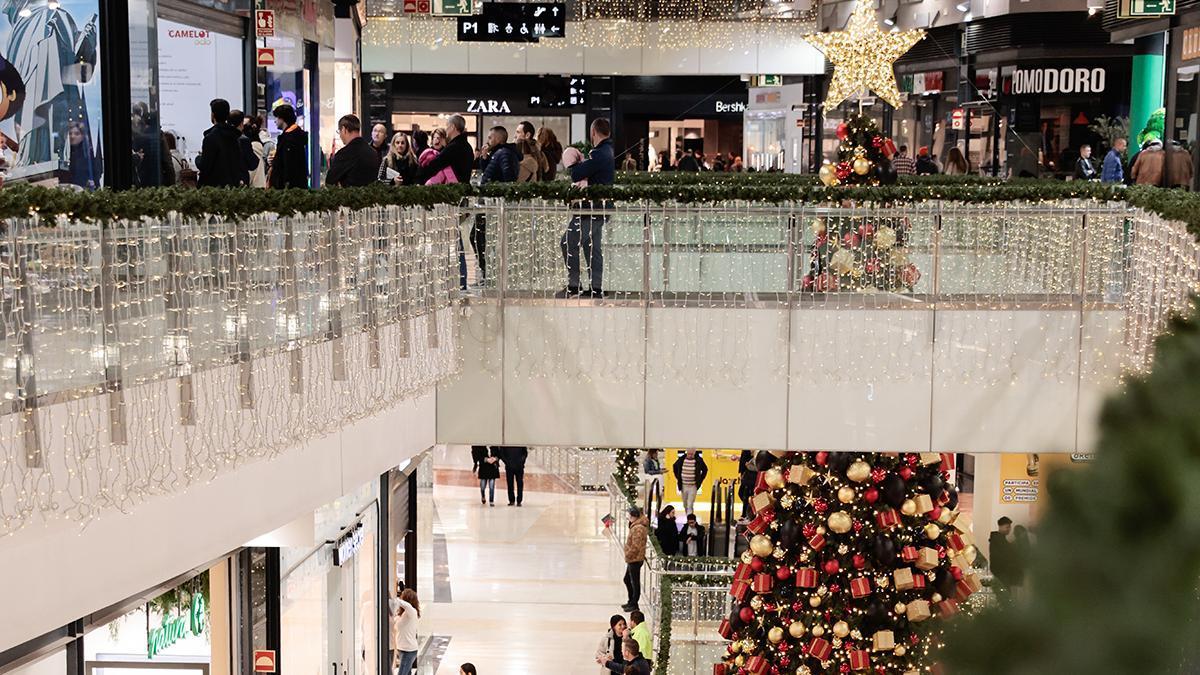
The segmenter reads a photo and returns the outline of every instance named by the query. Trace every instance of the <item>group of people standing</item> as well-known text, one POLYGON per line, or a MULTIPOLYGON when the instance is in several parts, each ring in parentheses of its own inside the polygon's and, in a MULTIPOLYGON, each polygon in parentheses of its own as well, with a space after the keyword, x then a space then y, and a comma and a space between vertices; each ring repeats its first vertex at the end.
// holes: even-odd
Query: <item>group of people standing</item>
POLYGON ((521 507, 523 503, 525 466, 528 456, 528 448, 521 446, 472 446, 473 473, 479 480, 481 503, 494 507, 495 491, 495 484, 500 474, 500 465, 503 464, 507 483, 508 505, 521 507))
POLYGON ((613 615, 610 619, 610 627, 602 639, 596 654, 596 662, 602 666, 604 674, 610 672, 625 675, 649 675, 651 671, 652 636, 644 613, 638 610, 632 610, 628 622, 623 615, 613 615))
POLYGON ((1112 147, 1105 156, 1101 165, 1097 167, 1092 157, 1092 147, 1086 144, 1081 146, 1074 173, 1075 180, 1098 180, 1105 183, 1129 183, 1141 185, 1190 188, 1193 180, 1193 166, 1191 152, 1174 143, 1166 148, 1161 140, 1154 138, 1145 141, 1126 170, 1125 156, 1128 146, 1127 139, 1119 138, 1114 140, 1112 147))

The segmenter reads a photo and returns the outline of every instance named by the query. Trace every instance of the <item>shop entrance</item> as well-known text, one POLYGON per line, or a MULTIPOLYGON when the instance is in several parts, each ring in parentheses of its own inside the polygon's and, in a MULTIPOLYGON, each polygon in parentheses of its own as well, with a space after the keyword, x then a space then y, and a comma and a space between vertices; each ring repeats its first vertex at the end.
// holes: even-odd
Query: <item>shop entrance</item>
POLYGON ((707 168, 711 169, 718 164, 716 156, 720 155, 719 165, 723 167, 731 162, 731 158, 741 154, 742 148, 743 125, 741 119, 698 119, 650 120, 648 126, 645 163, 651 171, 676 169, 684 154, 699 152, 704 159, 707 168))
POLYGON ((329 663, 338 675, 373 675, 377 674, 376 659, 376 624, 374 612, 363 608, 375 608, 375 563, 373 558, 375 529, 360 524, 340 537, 333 551, 333 564, 328 570, 326 577, 329 622, 327 622, 329 653, 329 663))

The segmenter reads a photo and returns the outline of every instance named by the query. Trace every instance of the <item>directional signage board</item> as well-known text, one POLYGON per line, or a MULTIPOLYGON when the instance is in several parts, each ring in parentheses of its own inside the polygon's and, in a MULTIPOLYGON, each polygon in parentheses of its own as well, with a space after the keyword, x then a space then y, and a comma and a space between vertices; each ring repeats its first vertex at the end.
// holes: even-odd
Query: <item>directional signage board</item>
POLYGON ((566 3, 534 3, 488 2, 482 4, 482 13, 471 16, 459 16, 457 38, 461 42, 536 42, 541 38, 565 37, 566 19, 566 3))

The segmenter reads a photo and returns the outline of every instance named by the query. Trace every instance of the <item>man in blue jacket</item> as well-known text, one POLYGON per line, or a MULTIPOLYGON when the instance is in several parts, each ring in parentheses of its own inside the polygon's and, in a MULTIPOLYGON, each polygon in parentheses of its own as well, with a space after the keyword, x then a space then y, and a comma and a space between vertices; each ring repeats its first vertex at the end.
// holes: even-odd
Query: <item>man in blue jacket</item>
POLYGON ((1102 183, 1123 183, 1124 179, 1123 156, 1126 150, 1127 142, 1123 137, 1115 140, 1112 148, 1107 154, 1102 164, 1101 179, 1102 183))
MULTIPOLYGON (((609 216, 594 213, 574 216, 561 240, 561 247, 568 274, 568 285, 555 297, 570 297, 581 296, 599 298, 603 297, 602 284, 603 265, 602 244, 602 233, 609 216), (589 267, 589 288, 581 288, 580 274, 580 249, 587 258, 589 267)), ((607 118, 596 118, 590 126, 590 137, 593 147, 590 158, 571 167, 571 177, 574 182, 586 180, 589 187, 600 185, 613 185, 615 173, 615 159, 611 138, 611 124, 607 118)), ((609 204, 592 202, 584 207, 592 209, 607 208, 609 204)))

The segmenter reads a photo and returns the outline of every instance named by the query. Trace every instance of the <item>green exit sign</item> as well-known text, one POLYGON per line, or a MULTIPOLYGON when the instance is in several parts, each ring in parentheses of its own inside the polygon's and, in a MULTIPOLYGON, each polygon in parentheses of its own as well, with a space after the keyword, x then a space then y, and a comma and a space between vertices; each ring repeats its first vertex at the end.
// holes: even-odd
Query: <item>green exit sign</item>
POLYGON ((1119 4, 1119 14, 1121 18, 1150 17, 1175 14, 1176 0, 1121 0, 1119 4))
POLYGON ((755 76, 753 86, 762 87, 768 87, 783 86, 783 75, 759 75, 755 76))

